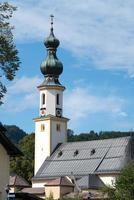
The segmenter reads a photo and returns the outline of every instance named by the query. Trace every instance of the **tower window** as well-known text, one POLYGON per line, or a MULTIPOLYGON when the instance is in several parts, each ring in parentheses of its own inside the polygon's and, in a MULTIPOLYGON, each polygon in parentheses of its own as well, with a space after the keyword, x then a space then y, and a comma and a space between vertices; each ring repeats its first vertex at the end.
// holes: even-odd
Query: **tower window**
POLYGON ((45 131, 45 125, 43 124, 41 124, 41 132, 45 131))
POLYGON ((61 130, 60 124, 57 124, 56 129, 59 133, 61 130))
POLYGON ((57 105, 59 105, 59 95, 58 93, 56 97, 57 105))
POLYGON ((44 106, 45 102, 45 94, 42 94, 42 103, 44 106))

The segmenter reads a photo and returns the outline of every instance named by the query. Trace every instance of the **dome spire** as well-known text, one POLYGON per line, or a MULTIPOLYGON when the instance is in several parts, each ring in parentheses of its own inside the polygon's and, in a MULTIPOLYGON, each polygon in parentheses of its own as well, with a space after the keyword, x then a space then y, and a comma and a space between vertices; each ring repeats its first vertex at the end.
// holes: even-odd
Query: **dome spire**
POLYGON ((59 75, 61 74, 63 70, 63 66, 62 64, 57 57, 56 54, 57 49, 60 43, 58 39, 55 36, 53 32, 53 20, 54 16, 52 15, 50 15, 50 20, 51 20, 50 24, 51 22, 50 32, 49 36, 45 39, 44 44, 47 50, 47 55, 46 59, 42 62, 41 67, 40 66, 42 74, 45 76, 47 82, 48 81, 53 80, 55 84, 60 84, 58 80, 59 75))
POLYGON ((50 16, 51 20, 51 30, 53 30, 53 21, 54 15, 51 14, 50 16))

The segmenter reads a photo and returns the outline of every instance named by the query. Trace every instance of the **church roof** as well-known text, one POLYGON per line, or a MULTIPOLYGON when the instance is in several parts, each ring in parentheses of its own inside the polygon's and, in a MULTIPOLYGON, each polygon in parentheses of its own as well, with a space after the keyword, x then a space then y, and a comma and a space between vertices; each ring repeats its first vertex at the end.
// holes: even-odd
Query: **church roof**
POLYGON ((30 188, 23 188, 21 191, 21 192, 30 194, 39 195, 44 195, 45 193, 45 188, 43 187, 34 188, 28 187, 30 188))
POLYGON ((101 179, 95 174, 89 174, 91 175, 82 176, 78 178, 77 177, 77 182, 78 186, 82 189, 88 189, 88 188, 92 189, 103 188, 105 186, 101 179))
POLYGON ((38 171, 34 178, 35 179, 40 179, 63 176, 71 176, 72 173, 74 176, 78 176, 82 175, 82 176, 90 174, 109 173, 119 173, 121 169, 125 166, 130 159, 130 153, 131 155, 130 149, 131 149, 129 144, 131 140, 131 137, 124 137, 120 138, 108 139, 82 142, 70 142, 62 144, 51 156, 46 159, 38 171))

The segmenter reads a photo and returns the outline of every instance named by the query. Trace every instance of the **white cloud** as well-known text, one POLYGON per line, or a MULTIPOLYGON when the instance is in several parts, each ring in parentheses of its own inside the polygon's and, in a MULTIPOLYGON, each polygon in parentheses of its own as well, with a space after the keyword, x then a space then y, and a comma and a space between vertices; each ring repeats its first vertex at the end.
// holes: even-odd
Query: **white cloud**
POLYGON ((5 97, 4 103, 2 107, 5 113, 6 111, 14 113, 18 112, 22 112, 26 110, 32 109, 37 107, 39 103, 39 96, 38 92, 36 88, 40 83, 41 85, 42 80, 40 78, 36 77, 28 77, 24 76, 19 79, 15 79, 12 83, 8 88, 8 92, 6 96, 5 97))
POLYGON ((114 96, 110 96, 108 95, 104 97, 100 96, 93 95, 88 88, 82 88, 78 87, 70 91, 68 91, 65 96, 65 114, 67 114, 67 116, 71 116, 71 120, 79 120, 83 118, 90 117, 90 115, 100 113, 105 113, 114 117, 114 118, 117 117, 121 116, 122 117, 126 117, 127 115, 123 110, 125 103, 124 99, 114 96))
POLYGON ((53 0, 49 1, 39 0, 41 1, 33 0, 28 0, 20 1, 15 0, 11 1, 18 6, 18 10, 14 16, 13 22, 16 28, 15 33, 16 39, 22 42, 39 41, 43 39, 44 35, 48 35, 48 30, 49 24, 48 17, 52 12, 55 16, 55 32, 62 42, 62 47, 68 49, 72 52, 77 56, 84 56, 83 63, 86 58, 89 63, 90 59, 98 69, 117 70, 121 70, 126 71, 132 78, 134 75, 134 39, 133 35, 134 31, 134 1, 132 0, 126 1, 128 0, 111 0, 107 1, 103 0, 82 0, 84 1, 78 0, 53 0))
MULTIPOLYGON (((98 96, 94 94, 93 95, 93 90, 88 87, 89 88, 76 86, 76 84, 80 82, 76 82, 74 89, 67 91, 64 95, 64 106, 65 116, 71 117, 71 120, 80 120, 83 118, 89 117, 90 115, 98 113, 105 113, 114 117, 120 116, 121 117, 126 117, 127 115, 125 111, 124 112, 124 107, 126 102, 122 98, 115 96, 111 95, 103 96, 98 96)), ((15 79, 12 83, 8 89, 8 93, 4 102, 3 109, 4 112, 9 112, 13 113, 26 111, 26 110, 38 108, 39 104, 39 93, 36 89, 36 87, 43 81, 37 77, 28 77, 24 76, 19 79, 15 79)))
POLYGON ((4 110, 13 113, 20 113, 27 110, 32 109, 38 108, 37 107, 39 103, 40 102, 36 100, 39 99, 39 96, 37 92, 33 92, 30 94, 31 93, 27 94, 24 94, 24 96, 20 98, 16 98, 16 100, 13 96, 9 96, 8 101, 9 102, 4 110))
POLYGON ((19 79, 15 79, 12 84, 12 85, 8 87, 8 91, 9 95, 10 93, 14 94, 19 93, 17 94, 22 93, 26 93, 35 91, 37 86, 40 84, 41 84, 41 80, 40 78, 36 76, 37 77, 30 77, 32 78, 24 76, 19 79))

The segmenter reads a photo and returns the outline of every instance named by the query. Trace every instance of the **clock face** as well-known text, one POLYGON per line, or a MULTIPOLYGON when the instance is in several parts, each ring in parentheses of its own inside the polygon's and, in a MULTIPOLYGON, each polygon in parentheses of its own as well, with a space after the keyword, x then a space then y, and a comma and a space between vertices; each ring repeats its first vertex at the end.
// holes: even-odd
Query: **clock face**
POLYGON ((45 111, 43 109, 41 113, 43 116, 45 113, 45 111))
POLYGON ((41 112, 41 116, 45 116, 46 112, 45 109, 42 109, 41 112))
POLYGON ((56 115, 57 117, 61 117, 62 115, 62 110, 57 108, 56 111, 56 115))

